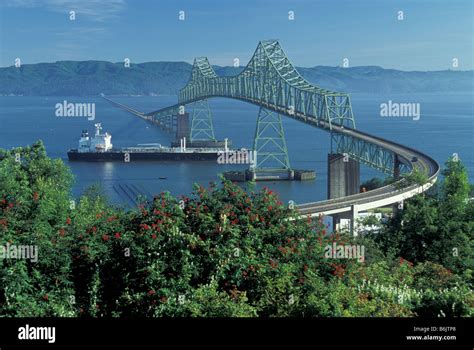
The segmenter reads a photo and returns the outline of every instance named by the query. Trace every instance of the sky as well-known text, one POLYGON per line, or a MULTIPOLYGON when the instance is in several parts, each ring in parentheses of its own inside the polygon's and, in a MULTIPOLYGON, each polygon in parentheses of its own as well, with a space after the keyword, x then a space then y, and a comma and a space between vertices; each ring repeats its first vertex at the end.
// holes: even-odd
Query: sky
POLYGON ((243 66, 248 62, 260 40, 277 39, 295 66, 310 67, 319 65, 342 66, 345 61, 351 66, 375 65, 393 69, 426 71, 452 69, 465 70, 474 69, 474 0, 468 0, 79 0, 0 0, 0 67, 11 66, 18 57, 23 64, 69 60, 103 60, 121 63, 127 57, 133 63, 156 61, 186 61, 192 63, 194 57, 207 56, 213 65, 232 66, 236 57, 243 66), (75 11, 75 20, 70 19, 70 11, 75 11), (180 20, 180 11, 184 11, 184 20, 180 20), (452 66, 455 59, 458 66, 452 66))

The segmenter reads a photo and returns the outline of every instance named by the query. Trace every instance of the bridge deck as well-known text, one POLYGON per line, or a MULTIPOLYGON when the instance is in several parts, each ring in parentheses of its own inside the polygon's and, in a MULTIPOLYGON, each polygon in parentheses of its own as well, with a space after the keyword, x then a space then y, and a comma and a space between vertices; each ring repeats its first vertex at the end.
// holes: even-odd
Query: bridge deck
POLYGON ((379 189, 346 197, 313 203, 308 203, 297 206, 301 213, 313 215, 330 214, 353 210, 355 205, 364 210, 394 203, 424 191, 436 181, 440 169, 437 162, 423 153, 394 142, 356 130, 349 95, 324 89, 311 84, 302 77, 291 63, 276 40, 260 41, 254 54, 247 65, 237 76, 217 76, 207 58, 197 58, 194 63, 190 79, 179 93, 179 103, 165 108, 147 113, 143 113, 124 105, 115 104, 144 119, 158 119, 174 114, 184 105, 214 97, 224 97, 245 101, 318 128, 332 132, 337 144, 337 152, 345 152, 358 161, 385 172, 393 172, 396 157, 404 165, 412 170, 416 169, 428 177, 428 183, 422 186, 404 183, 399 180, 396 184, 379 189), (415 156, 419 160, 410 162, 415 156))

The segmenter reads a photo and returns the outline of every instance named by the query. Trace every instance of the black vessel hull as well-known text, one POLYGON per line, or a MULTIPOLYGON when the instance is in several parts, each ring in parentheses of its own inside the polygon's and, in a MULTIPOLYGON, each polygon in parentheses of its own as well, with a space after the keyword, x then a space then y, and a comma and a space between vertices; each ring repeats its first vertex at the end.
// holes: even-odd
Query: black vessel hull
POLYGON ((71 161, 96 162, 107 162, 118 161, 122 162, 145 161, 216 161, 218 157, 217 152, 126 152, 122 151, 102 152, 86 152, 68 151, 68 159, 71 161))

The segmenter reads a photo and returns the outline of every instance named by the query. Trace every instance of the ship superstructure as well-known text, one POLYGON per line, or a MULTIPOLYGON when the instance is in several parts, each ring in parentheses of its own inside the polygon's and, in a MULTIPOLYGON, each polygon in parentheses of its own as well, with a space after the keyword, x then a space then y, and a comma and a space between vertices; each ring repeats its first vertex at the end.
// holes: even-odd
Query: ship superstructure
POLYGON ((79 153, 96 152, 106 152, 112 150, 113 144, 112 146, 111 140, 112 136, 107 132, 103 134, 101 133, 102 129, 101 123, 95 123, 95 133, 93 137, 89 137, 88 130, 83 130, 81 134, 81 138, 79 140, 78 151, 79 153))
POLYGON ((95 133, 93 137, 89 136, 88 130, 83 130, 80 137, 77 149, 70 149, 68 152, 68 157, 70 161, 123 161, 127 162, 134 161, 142 161, 153 160, 158 161, 162 160, 166 161, 211 160, 217 160, 220 153, 229 151, 226 140, 223 147, 187 147, 186 141, 185 137, 181 139, 179 147, 165 147, 158 143, 140 144, 136 146, 114 149, 111 141, 112 135, 106 132, 102 133, 102 125, 98 122, 95 126, 95 133))

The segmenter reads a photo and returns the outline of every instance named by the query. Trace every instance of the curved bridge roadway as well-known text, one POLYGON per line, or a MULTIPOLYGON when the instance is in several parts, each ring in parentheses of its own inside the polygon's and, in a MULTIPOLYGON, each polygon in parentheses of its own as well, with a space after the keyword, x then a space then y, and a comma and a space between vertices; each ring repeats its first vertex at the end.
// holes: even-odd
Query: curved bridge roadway
POLYGON ((440 170, 439 164, 432 158, 414 149, 374 136, 352 129, 345 128, 339 131, 357 138, 361 138, 371 143, 377 144, 391 151, 398 156, 399 160, 406 164, 411 163, 410 168, 426 175, 429 180, 423 185, 413 184, 415 185, 405 184, 403 179, 393 184, 377 189, 366 192, 340 198, 304 204, 297 206, 298 210, 302 213, 310 216, 327 215, 348 212, 352 212, 354 216, 358 212, 401 202, 406 199, 425 191, 435 183, 440 170), (415 156, 418 161, 410 162, 415 156))
POLYGON ((223 97, 241 100, 330 132, 337 145, 336 153, 346 153, 353 159, 389 174, 394 174, 394 165, 397 161, 406 169, 411 172, 415 170, 427 176, 428 181, 422 185, 408 183, 402 179, 391 185, 370 191, 335 199, 303 204, 296 206, 302 215, 309 216, 327 215, 350 212, 353 219, 361 211, 394 204, 425 191, 435 183, 440 170, 439 164, 435 160, 419 151, 391 141, 356 130, 349 95, 320 88, 311 84, 301 77, 284 53, 277 40, 260 41, 253 56, 241 73, 235 76, 217 76, 207 59, 202 57, 195 60, 190 79, 185 87, 179 91, 179 103, 147 114, 106 99, 145 120, 158 121, 162 118, 181 113, 185 105, 212 97, 223 97))

